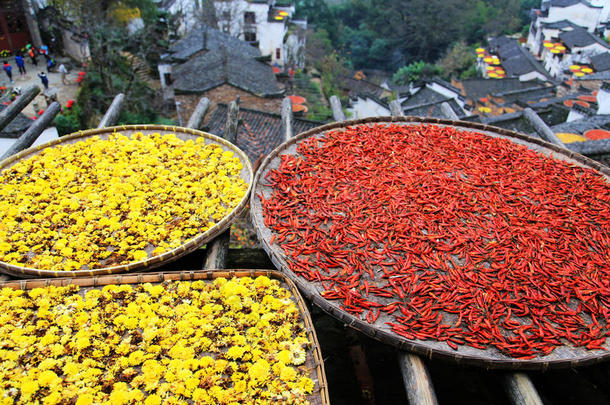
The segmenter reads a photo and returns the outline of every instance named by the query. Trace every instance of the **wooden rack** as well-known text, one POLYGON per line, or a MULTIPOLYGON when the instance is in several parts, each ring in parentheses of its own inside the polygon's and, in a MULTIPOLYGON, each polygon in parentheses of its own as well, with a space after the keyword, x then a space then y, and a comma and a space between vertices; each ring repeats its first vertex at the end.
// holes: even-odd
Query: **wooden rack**
MULTIPOLYGON (((430 405, 439 404, 426 363, 420 356, 405 352, 400 352, 398 358, 406 395, 411 405, 430 405)), ((503 384, 509 401, 516 405, 541 405, 543 402, 528 374, 520 372, 505 373, 503 384)), ((1 158, 6 158, 31 146, 45 129, 50 125, 60 109, 58 102, 53 102, 44 112, 1 158)), ((208 243, 205 257, 199 268, 208 269, 226 269, 230 234, 229 229, 208 243)), ((0 113, 0 130, 16 117, 34 98, 41 90, 34 85, 25 89, 19 98, 0 113)), ((565 147, 552 131, 533 110, 527 107, 524 111, 524 116, 542 139, 560 146, 565 147)), ((239 122, 239 99, 230 103, 226 128, 222 138, 235 144, 239 122)), ((116 123, 125 99, 124 94, 117 94, 97 128, 111 126, 116 123)), ((285 98, 282 103, 281 112, 284 140, 294 137, 293 125, 292 106, 289 98, 285 98)), ((209 100, 203 97, 199 102, 188 122, 187 127, 199 130, 210 104, 209 100)), ((344 121, 345 117, 340 100, 335 96, 331 96, 330 101, 335 121, 344 121)), ((446 119, 459 119, 447 103, 442 103, 441 108, 446 119)), ((389 106, 393 116, 403 115, 399 101, 392 101, 389 106)), ((359 378, 361 387, 365 386, 371 378, 365 364, 365 370, 360 372, 365 378, 359 378)), ((0 274, 0 281, 10 280, 8 276, 0 274)))

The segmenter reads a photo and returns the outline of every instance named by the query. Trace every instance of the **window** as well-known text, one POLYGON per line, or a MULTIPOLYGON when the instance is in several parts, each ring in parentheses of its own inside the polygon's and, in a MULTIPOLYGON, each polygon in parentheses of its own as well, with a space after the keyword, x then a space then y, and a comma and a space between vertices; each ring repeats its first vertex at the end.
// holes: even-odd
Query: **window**
POLYGON ((255 24, 256 22, 256 17, 254 12, 245 12, 244 15, 244 23, 247 24, 255 24))
POLYGON ((276 59, 280 59, 281 54, 280 49, 281 48, 276 48, 276 59))
POLYGON ((222 12, 222 20, 226 20, 227 21, 231 19, 231 14, 230 10, 227 10, 222 12))
POLYGON ((247 42, 254 42, 257 40, 256 37, 256 32, 245 32, 244 35, 244 40, 247 42))
POLYGON ((226 23, 222 25, 222 31, 225 33, 230 33, 230 25, 227 23, 226 23))

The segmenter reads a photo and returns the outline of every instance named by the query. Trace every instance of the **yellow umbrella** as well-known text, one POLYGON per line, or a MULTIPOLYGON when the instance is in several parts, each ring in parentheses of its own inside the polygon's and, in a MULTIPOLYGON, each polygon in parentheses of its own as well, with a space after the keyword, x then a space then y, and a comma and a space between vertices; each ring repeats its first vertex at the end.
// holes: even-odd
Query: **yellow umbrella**
POLYGON ((551 53, 557 54, 561 53, 561 51, 553 48, 553 49, 550 50, 551 53))
POLYGON ((491 78, 496 78, 499 76, 495 73, 490 73, 487 75, 491 78))
POLYGON ((585 67, 581 69, 582 72, 587 73, 592 73, 593 71, 593 69, 586 67, 585 67))
POLYGON ((543 42, 543 46, 547 48, 551 48, 555 45, 554 44, 549 42, 545 42, 544 44, 543 42))
POLYGON ((566 50, 566 47, 561 45, 557 45, 555 48, 559 50, 563 50, 562 51, 566 50))
POLYGON ((285 18, 283 16, 279 16, 279 15, 275 17, 275 20, 282 20, 285 18))
POLYGON ((574 71, 575 70, 580 70, 581 68, 581 66, 579 65, 571 65, 570 64, 569 69, 574 71))
POLYGON ((486 69, 488 71, 494 71, 496 68, 493 66, 487 66, 486 69))
POLYGON ((485 60, 484 61, 488 63, 492 62, 493 59, 491 57, 487 57, 483 59, 485 60))
POLYGON ((289 13, 285 11, 281 11, 280 10, 279 15, 285 16, 289 15, 289 13))
POLYGON ((587 141, 587 138, 581 135, 573 133, 556 133, 556 135, 561 141, 565 143, 582 142, 587 141))
POLYGON ((486 51, 485 50, 484 48, 479 48, 481 47, 477 48, 474 50, 478 53, 482 53, 486 51))
POLYGON ((585 74, 581 72, 575 72, 574 75, 578 77, 586 76, 585 75, 585 74))

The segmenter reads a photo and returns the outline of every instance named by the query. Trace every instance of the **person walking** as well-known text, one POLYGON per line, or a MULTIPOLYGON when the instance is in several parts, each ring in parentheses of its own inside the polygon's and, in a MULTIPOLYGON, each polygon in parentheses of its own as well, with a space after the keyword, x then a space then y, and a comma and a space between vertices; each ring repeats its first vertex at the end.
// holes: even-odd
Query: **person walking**
POLYGON ((58 71, 61 75, 62 84, 66 85, 67 84, 67 74, 68 72, 64 64, 63 63, 59 65, 58 71))
POLYGON ((3 63, 3 69, 6 73, 9 79, 10 83, 13 83, 12 76, 12 66, 5 60, 3 63))
POLYGON ((42 84, 44 85, 45 89, 49 89, 48 88, 49 83, 47 75, 43 72, 40 72, 38 75, 41 80, 42 84))
POLYGON ((17 54, 15 57, 16 64, 19 70, 21 76, 25 75, 26 73, 25 62, 22 55, 21 54, 17 54))
POLYGON ((28 55, 30 56, 31 60, 34 65, 37 65, 37 56, 35 48, 32 46, 31 45, 28 51, 28 55))

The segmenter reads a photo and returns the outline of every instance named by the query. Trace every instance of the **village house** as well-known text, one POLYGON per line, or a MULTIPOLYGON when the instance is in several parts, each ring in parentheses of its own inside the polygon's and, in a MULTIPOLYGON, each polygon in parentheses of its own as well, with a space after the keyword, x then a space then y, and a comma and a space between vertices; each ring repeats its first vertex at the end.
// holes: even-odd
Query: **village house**
POLYGON ((412 84, 408 92, 399 94, 399 99, 402 109, 404 115, 409 115, 429 117, 444 117, 445 115, 441 108, 442 103, 447 103, 457 117, 461 119, 470 115, 470 107, 466 105, 466 99, 461 93, 460 89, 445 81, 438 78, 420 80, 412 84))
POLYGON ((161 85, 167 99, 173 98, 175 92, 177 101, 183 104, 185 115, 193 107, 201 96, 205 96, 214 101, 227 103, 239 96, 243 105, 267 111, 277 111, 281 105, 281 97, 285 91, 280 86, 271 67, 263 61, 259 50, 239 39, 202 24, 191 30, 189 34, 171 46, 168 54, 162 56, 162 62, 159 66, 161 85))

